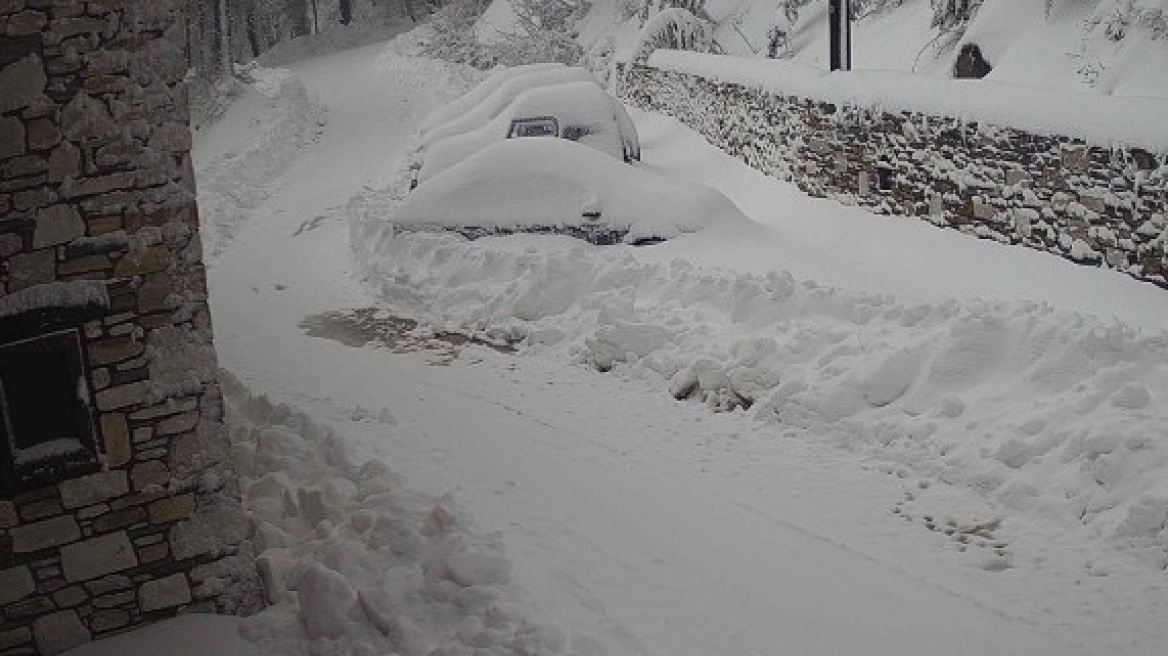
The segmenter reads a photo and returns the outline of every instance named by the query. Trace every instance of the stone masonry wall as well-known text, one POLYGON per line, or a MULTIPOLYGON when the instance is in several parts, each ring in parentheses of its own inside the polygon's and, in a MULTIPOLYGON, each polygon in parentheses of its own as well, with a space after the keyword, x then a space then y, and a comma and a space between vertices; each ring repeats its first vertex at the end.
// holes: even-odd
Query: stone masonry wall
POLYGON ((183 0, 0 0, 0 322, 19 320, 21 306, 47 310, 80 294, 91 310, 78 325, 101 462, 94 473, 0 499, 0 654, 55 654, 83 642, 181 612, 247 612, 258 603, 254 567, 245 546, 246 526, 230 469, 198 231, 184 77, 188 64, 183 0))
POLYGON ((637 65, 622 72, 618 93, 633 105, 675 116, 720 148, 758 170, 791 181, 808 194, 859 205, 879 213, 913 216, 976 236, 1047 251, 1080 263, 1108 267, 1168 289, 1168 157, 1137 148, 1115 149, 1096 146, 1071 137, 1041 135, 942 116, 845 106, 770 92, 692 75, 637 65))

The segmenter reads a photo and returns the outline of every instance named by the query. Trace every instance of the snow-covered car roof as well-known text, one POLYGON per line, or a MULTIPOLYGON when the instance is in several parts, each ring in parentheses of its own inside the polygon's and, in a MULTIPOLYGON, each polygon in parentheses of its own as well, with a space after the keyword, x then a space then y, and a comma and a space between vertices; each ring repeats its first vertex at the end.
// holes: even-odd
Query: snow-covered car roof
POLYGON ((559 68, 564 68, 564 64, 553 62, 522 65, 498 69, 468 92, 437 108, 428 115, 419 127, 420 132, 424 133, 467 112, 497 89, 504 83, 512 79, 524 76, 536 72, 559 68))
POLYGON ((483 126, 435 141, 422 155, 422 164, 417 176, 417 182, 423 182, 491 143, 508 138, 510 126, 516 121, 547 118, 555 119, 558 127, 558 136, 589 146, 622 161, 639 159, 640 151, 637 133, 622 104, 606 92, 595 81, 581 81, 535 87, 521 92, 499 115, 483 126))
POLYGON ((406 229, 446 229, 471 237, 519 232, 560 233, 586 238, 597 243, 644 243, 664 240, 717 223, 746 223, 750 222, 724 194, 703 185, 676 181, 638 165, 628 165, 594 149, 565 139, 508 139, 488 146, 431 178, 406 198, 394 217, 395 224, 406 229))
POLYGON ((519 94, 528 89, 546 85, 578 81, 595 81, 594 77, 585 69, 578 67, 558 67, 533 71, 504 81, 480 101, 456 117, 427 130, 421 137, 421 147, 424 149, 439 139, 471 130, 486 124, 506 108, 519 94))

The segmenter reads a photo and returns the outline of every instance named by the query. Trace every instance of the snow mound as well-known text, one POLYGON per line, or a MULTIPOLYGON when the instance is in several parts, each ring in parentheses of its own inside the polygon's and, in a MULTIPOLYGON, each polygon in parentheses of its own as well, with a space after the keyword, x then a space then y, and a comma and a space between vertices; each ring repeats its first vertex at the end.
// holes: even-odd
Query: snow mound
POLYGON ((203 240, 209 259, 213 259, 229 244, 241 225, 269 195, 270 184, 287 169, 301 151, 317 139, 326 122, 327 109, 310 97, 303 83, 288 69, 266 69, 253 64, 237 68, 237 75, 252 87, 226 113, 222 120, 197 133, 192 154, 199 194, 198 198, 203 240))
POLYGON ((387 228, 419 226, 458 230, 468 236, 526 231, 545 232, 612 232, 611 239, 592 240, 598 243, 661 241, 719 223, 746 224, 750 222, 726 196, 706 186, 676 181, 638 165, 629 164, 587 146, 557 138, 521 138, 501 141, 484 148, 426 181, 404 199, 387 228))
POLYGON ((522 340, 524 354, 545 354, 656 382, 677 397, 706 403, 715 410, 749 408, 756 418, 912 468, 921 475, 974 489, 1009 508, 1051 518, 1084 535, 1135 550, 1160 567, 1168 561, 1168 412, 1168 331, 1150 334, 1032 303, 952 302, 913 305, 889 296, 837 291, 778 272, 758 275, 699 268, 684 260, 658 261, 627 248, 597 249, 552 236, 466 241, 454 235, 402 232, 356 246, 367 277, 393 311, 435 326, 478 332, 492 339, 522 340))
POLYGON ((245 503, 250 515, 258 565, 271 607, 242 621, 241 634, 258 645, 261 653, 282 655, 396 653, 410 656, 470 654, 480 650, 499 655, 539 656, 563 653, 567 642, 559 629, 532 620, 518 591, 510 584, 510 566, 497 537, 472 534, 467 517, 449 498, 437 499, 411 493, 385 464, 375 461, 356 462, 347 441, 295 410, 251 395, 232 375, 223 373, 223 389, 245 503))

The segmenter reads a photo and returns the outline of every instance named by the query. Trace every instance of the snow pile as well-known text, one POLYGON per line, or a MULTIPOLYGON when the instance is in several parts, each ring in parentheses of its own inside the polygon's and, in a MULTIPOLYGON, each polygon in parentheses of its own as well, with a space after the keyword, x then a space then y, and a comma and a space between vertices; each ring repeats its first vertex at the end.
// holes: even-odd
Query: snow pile
POLYGON ((683 260, 661 261, 670 247, 651 255, 625 248, 600 249, 553 237, 498 238, 469 242, 450 234, 401 233, 356 248, 368 278, 391 309, 436 328, 465 330, 507 341, 522 340, 527 353, 547 354, 654 381, 680 398, 692 398, 719 410, 747 408, 756 418, 913 468, 922 475, 975 489, 1011 508, 1047 517, 1084 532, 1087 540, 1110 540, 1135 549, 1162 567, 1168 558, 1168 333, 1148 334, 1032 303, 951 302, 909 305, 890 296, 839 291, 796 280, 788 273, 746 274, 697 267, 683 260))
MULTIPOLYGON (((543 655, 563 653, 568 643, 560 630, 532 621, 509 582, 510 566, 496 536, 476 536, 468 530, 465 517, 449 498, 436 500, 409 492, 383 462, 356 462, 347 441, 294 410, 250 395, 234 377, 224 374, 223 387, 245 506, 250 513, 259 569, 272 607, 243 621, 241 631, 268 655, 397 653, 407 656, 451 656, 476 653, 543 655)), ((387 433, 399 430, 392 414, 385 410, 364 415, 366 420, 382 425, 387 433)))
POLYGON ((230 108, 222 120, 230 125, 246 127, 245 130, 218 130, 214 141, 197 138, 193 155, 199 190, 199 203, 204 244, 209 257, 214 258, 229 242, 241 223, 268 197, 270 183, 283 173, 301 151, 317 139, 326 121, 326 109, 311 98, 302 82, 286 69, 267 69, 254 65, 237 68, 237 75, 250 85, 252 89, 230 108))

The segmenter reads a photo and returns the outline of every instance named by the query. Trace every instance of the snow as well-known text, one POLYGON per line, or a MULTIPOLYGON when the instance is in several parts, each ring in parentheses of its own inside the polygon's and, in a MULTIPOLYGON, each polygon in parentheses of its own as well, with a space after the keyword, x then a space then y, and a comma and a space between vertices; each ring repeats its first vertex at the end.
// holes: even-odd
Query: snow
POLYGON ((579 67, 557 67, 545 70, 536 70, 521 76, 506 80, 469 110, 424 132, 421 136, 421 148, 427 148, 440 139, 474 129, 488 122, 503 112, 519 94, 526 90, 549 84, 596 80, 589 72, 579 67))
MULTIPOLYGON (((1148 25, 1135 21, 1124 25, 1122 40, 1107 37, 1107 24, 1126 11, 1164 12, 1163 0, 1095 0, 1088 2, 1048 2, 1044 0, 986 0, 963 33, 953 32, 941 39, 931 24, 933 14, 929 0, 906 0, 867 14, 853 25, 853 67, 858 71, 900 71, 930 78, 951 78, 952 66, 962 45, 975 42, 995 68, 986 81, 1060 92, 1086 92, 1094 95, 1168 98, 1168 77, 1162 74, 1168 63, 1168 49, 1148 25)), ((789 31, 788 59, 794 62, 826 71, 828 59, 827 1, 818 0, 803 6, 794 25, 789 25, 777 0, 707 0, 703 6, 715 23, 714 40, 727 54, 760 59, 767 53, 768 29, 780 25, 789 31)), ((625 0, 596 0, 581 27, 581 41, 592 51, 610 49, 620 61, 629 61, 637 44, 638 22, 621 11, 625 0)), ((1013 97, 1003 89, 995 95, 1009 105, 1013 97)))
MULTIPOLYGON (((611 97, 593 80, 578 82, 568 82, 526 89, 517 95, 505 109, 489 122, 472 130, 447 136, 429 143, 421 156, 423 160, 418 175, 418 183, 423 182, 489 145, 507 139, 513 120, 551 117, 557 120, 559 136, 564 138, 573 131, 582 134, 573 140, 601 151, 618 160, 625 159, 626 148, 632 153, 639 153, 635 130, 630 121, 618 120, 615 99, 611 97)), ((460 97, 452 103, 462 105, 460 97)))
POLYGON ((558 68, 562 68, 563 64, 555 63, 537 63, 507 68, 501 67, 497 69, 489 76, 464 94, 433 110, 420 124, 419 129, 423 133, 441 124, 454 119, 469 111, 485 99, 505 82, 534 72, 558 68))
POLYGON ((94 306, 104 308, 109 306, 108 292, 105 281, 74 281, 70 282, 56 282, 39 284, 13 292, 0 298, 0 318, 8 317, 24 313, 51 308, 94 306))
POLYGON ((991 125, 1011 127, 1044 135, 1067 136, 1106 146, 1138 146, 1158 152, 1168 151, 1168 124, 1161 118, 1168 114, 1168 100, 1162 98, 1109 96, 1039 88, 980 80, 962 80, 930 78, 897 71, 838 71, 829 73, 781 60, 763 60, 659 49, 649 57, 649 65, 664 70, 701 75, 717 81, 732 82, 777 94, 874 109, 919 112, 936 116, 949 116, 991 125))
POLYGON ((237 207, 227 202, 238 181, 214 175, 214 152, 265 146, 238 136, 267 130, 312 106, 308 94, 293 94, 287 107, 246 97, 197 141, 201 197, 220 200, 204 236, 221 246, 208 267, 219 360, 244 382, 224 384, 274 606, 241 627, 265 654, 422 653, 589 654, 849 653, 952 654, 1159 654, 1168 638, 1168 585, 1163 581, 1168 454, 1168 304, 1163 291, 1110 272, 800 195, 793 187, 746 169, 670 119, 634 111, 647 170, 717 188, 757 224, 717 223, 651 248, 597 247, 566 237, 525 235, 467 240, 452 234, 386 231, 376 240, 364 229, 393 215, 403 200, 408 147, 422 115, 479 79, 463 68, 403 55, 392 47, 359 49, 292 65, 292 75, 329 104, 328 124, 317 142, 303 143, 237 207), (406 352, 309 335, 301 326, 310 317, 344 316, 363 307, 375 319, 415 318, 418 341, 453 329, 516 345, 514 356, 475 346, 406 352))
POLYGON ((627 233, 624 240, 667 239, 715 225, 746 227, 750 223, 725 196, 703 185, 677 182, 639 165, 623 163, 620 159, 575 142, 556 138, 520 138, 503 140, 477 152, 425 182, 408 195, 392 215, 392 225, 378 221, 356 224, 364 239, 383 240, 373 234, 399 226, 424 226, 477 228, 490 232, 508 232, 571 226, 585 229, 600 228, 627 233))
POLYGON ((165 654, 169 656, 200 656, 213 653, 217 656, 258 656, 259 652, 254 644, 240 637, 238 633, 239 618, 223 616, 192 614, 179 617, 81 646, 65 652, 66 656, 124 656, 132 654, 165 654))

